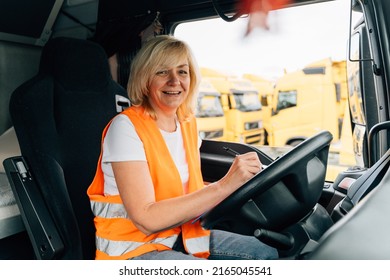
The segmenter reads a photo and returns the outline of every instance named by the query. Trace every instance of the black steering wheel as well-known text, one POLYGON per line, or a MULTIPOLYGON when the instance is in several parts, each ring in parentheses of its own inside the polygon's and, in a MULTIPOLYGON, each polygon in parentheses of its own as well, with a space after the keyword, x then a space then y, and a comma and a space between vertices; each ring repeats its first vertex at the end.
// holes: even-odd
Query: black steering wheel
POLYGON ((284 155, 274 161, 267 167, 248 181, 240 188, 212 209, 202 215, 201 222, 203 227, 209 229, 213 228, 220 223, 235 217, 235 219, 244 220, 253 225, 253 229, 261 227, 270 230, 279 231, 299 221, 310 213, 320 198, 323 188, 325 179, 329 148, 333 137, 328 131, 322 131, 302 142, 284 155))

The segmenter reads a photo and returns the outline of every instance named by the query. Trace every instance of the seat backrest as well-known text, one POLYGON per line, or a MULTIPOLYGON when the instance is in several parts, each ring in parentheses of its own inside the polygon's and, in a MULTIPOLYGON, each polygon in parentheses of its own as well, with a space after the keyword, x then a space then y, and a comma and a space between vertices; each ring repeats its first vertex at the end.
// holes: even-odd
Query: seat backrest
POLYGON ((15 90, 10 99, 10 113, 20 146, 22 155, 38 185, 47 207, 64 244, 64 251, 60 259, 93 259, 95 251, 95 229, 93 223, 93 217, 86 191, 94 176, 100 151, 102 130, 112 117, 121 109, 117 100, 126 100, 126 90, 112 80, 105 51, 100 45, 86 40, 67 38, 56 38, 49 41, 42 50, 40 69, 38 74, 15 90))

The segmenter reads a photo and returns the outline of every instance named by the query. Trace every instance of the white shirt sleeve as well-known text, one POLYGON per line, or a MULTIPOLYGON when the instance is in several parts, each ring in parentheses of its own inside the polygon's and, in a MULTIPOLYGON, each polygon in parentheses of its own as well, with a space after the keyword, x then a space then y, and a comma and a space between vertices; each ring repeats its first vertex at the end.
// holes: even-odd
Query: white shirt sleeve
POLYGON ((102 162, 104 163, 122 161, 146 161, 146 158, 143 144, 135 130, 134 126, 128 117, 124 115, 117 115, 112 122, 108 130, 103 142, 103 149, 102 162))
POLYGON ((102 165, 101 165, 104 176, 104 191, 105 195, 118 195, 119 193, 111 164, 111 162, 124 161, 146 161, 146 159, 143 144, 135 130, 134 126, 128 117, 124 115, 119 115, 115 117, 110 126, 103 141, 102 165))

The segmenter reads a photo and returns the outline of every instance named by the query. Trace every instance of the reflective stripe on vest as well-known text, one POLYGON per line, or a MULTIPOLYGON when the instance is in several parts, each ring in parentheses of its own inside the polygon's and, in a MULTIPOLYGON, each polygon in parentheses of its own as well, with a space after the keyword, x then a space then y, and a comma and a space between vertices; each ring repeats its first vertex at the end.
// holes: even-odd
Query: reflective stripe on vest
MULTIPOLYGON (((105 239, 97 236, 96 239, 96 246, 99 251, 103 252, 108 255, 114 257, 120 256, 132 251, 145 244, 144 242, 124 241, 117 241, 105 239)), ((157 238, 146 243, 162 244, 166 246, 172 248, 177 239, 178 235, 174 235, 164 238, 157 238)))
POLYGON ((111 218, 124 218, 129 219, 127 212, 123 204, 111 203, 99 202, 95 201, 91 201, 91 207, 92 211, 96 217, 111 218))
MULTIPOLYGON (((177 239, 178 235, 173 235, 168 237, 162 238, 158 238, 145 242, 125 241, 121 241, 111 240, 96 236, 96 249, 110 256, 117 257, 125 254, 132 251, 145 244, 161 244, 166 246, 172 248, 177 239)), ((123 204, 91 201, 91 208, 95 216, 110 219, 116 219, 118 218, 129 219, 127 212, 123 204)))
POLYGON ((208 251, 209 249, 210 236, 206 236, 193 238, 189 238, 185 240, 185 246, 190 253, 195 254, 208 251))
MULTIPOLYGON (((114 241, 99 237, 96 237, 96 245, 97 249, 111 256, 119 256, 135 249, 144 244, 143 242, 123 241, 114 241)), ((111 218, 122 218, 129 219, 127 212, 123 204, 111 203, 107 203, 101 202, 91 201, 91 208, 93 212, 96 217, 111 218)), ((210 240, 208 235, 203 237, 190 238, 185 241, 185 245, 188 251, 194 254, 200 253, 208 250, 210 240)), ((166 246, 172 248, 176 240, 178 235, 174 235, 169 237, 163 238, 157 238, 146 243, 150 243, 161 244, 166 246)))

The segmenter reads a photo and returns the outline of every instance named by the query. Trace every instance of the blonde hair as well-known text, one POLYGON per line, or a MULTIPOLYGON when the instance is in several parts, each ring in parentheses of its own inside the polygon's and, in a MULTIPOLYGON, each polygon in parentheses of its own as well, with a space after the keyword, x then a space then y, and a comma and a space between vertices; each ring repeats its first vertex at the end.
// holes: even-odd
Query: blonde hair
POLYGON ((147 40, 134 58, 131 66, 127 90, 132 106, 141 106, 145 108, 147 113, 156 120, 156 114, 149 101, 147 95, 149 86, 153 77, 161 65, 171 66, 175 66, 180 59, 185 59, 188 61, 190 78, 189 92, 187 98, 180 106, 177 111, 178 120, 182 121, 189 117, 193 112, 197 90, 200 79, 200 74, 198 66, 190 48, 186 43, 170 35, 160 35, 147 40))

